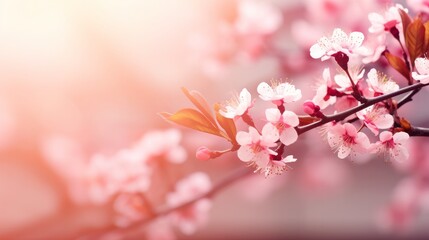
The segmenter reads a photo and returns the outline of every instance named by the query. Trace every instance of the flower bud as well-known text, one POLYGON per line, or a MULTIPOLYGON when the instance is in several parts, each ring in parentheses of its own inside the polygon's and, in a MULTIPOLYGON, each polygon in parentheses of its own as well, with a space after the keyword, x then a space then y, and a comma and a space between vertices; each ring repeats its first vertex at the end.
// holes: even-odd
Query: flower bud
POLYGON ((304 111, 304 112, 311 116, 313 116, 315 113, 320 111, 320 107, 316 105, 311 101, 306 101, 306 103, 305 101, 303 105, 304 111))
POLYGON ((202 161, 208 160, 212 158, 211 154, 211 150, 204 146, 202 146, 198 148, 196 152, 196 158, 199 160, 204 160, 202 161))

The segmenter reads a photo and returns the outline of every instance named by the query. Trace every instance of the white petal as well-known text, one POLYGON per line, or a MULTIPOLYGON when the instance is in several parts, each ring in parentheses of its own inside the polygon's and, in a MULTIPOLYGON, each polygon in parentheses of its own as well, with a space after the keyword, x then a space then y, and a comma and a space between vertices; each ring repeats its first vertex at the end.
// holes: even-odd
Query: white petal
POLYGON ((310 47, 310 56, 315 59, 321 58, 322 56, 326 54, 327 50, 331 47, 331 45, 329 41, 326 37, 323 37, 315 44, 310 47))
POLYGON ((425 75, 421 75, 415 72, 412 72, 412 76, 415 80, 419 80, 420 82, 424 84, 429 83, 429 74, 425 75))
POLYGON ((272 96, 273 98, 274 93, 273 89, 265 82, 263 82, 259 84, 257 88, 257 92, 259 93, 261 99, 267 101, 271 100, 272 96))
POLYGON ((241 105, 242 104, 248 107, 251 105, 251 95, 249 91, 245 88, 240 92, 239 100, 241 105))
POLYGON ((287 157, 282 160, 282 162, 287 163, 295 162, 298 160, 292 156, 294 155, 288 155, 287 157))
POLYGON ((429 60, 425 58, 416 58, 415 62, 415 66, 417 70, 418 73, 422 75, 426 75, 429 74, 429 60))
POLYGON ((332 43, 336 44, 340 46, 344 46, 348 41, 348 37, 346 33, 340 29, 339 28, 335 28, 332 35, 331 39, 332 43))
POLYGON ((341 159, 343 159, 347 157, 351 152, 351 148, 347 146, 343 145, 341 145, 338 149, 338 157, 341 159))
POLYGON ((353 49, 361 46, 364 39, 364 34, 360 32, 352 32, 349 36, 349 47, 353 49))

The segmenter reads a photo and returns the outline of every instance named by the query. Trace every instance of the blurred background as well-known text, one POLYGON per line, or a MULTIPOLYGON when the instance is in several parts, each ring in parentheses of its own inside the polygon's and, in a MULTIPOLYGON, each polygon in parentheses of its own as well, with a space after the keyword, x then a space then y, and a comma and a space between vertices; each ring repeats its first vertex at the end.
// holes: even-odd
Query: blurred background
MULTIPOLYGON (((178 178, 194 171, 206 171, 214 182, 221 180, 224 175, 244 165, 232 154, 204 163, 195 159, 195 149, 202 144, 214 149, 226 148, 226 143, 216 137, 194 132, 169 124, 158 116, 159 112, 173 112, 191 105, 180 89, 184 86, 201 92, 211 104, 225 100, 245 86, 255 97, 257 83, 274 79, 288 80, 303 90, 303 99, 311 99, 314 92, 313 83, 330 63, 309 59, 308 49, 320 37, 331 33, 334 27, 341 27, 347 31, 367 31, 369 24, 367 17, 368 12, 384 12, 390 5, 389 1, 306 0, 302 1, 278 0, 233 1, 229 0, 90 0, 0 0, 0 239, 76 239, 112 225, 112 204, 79 203, 69 194, 73 179, 66 172, 97 154, 110 156, 133 145, 149 132, 177 127, 182 135, 181 142, 188 156, 183 166, 168 168, 168 174, 178 178), (62 162, 52 164, 52 155, 60 156, 62 162)), ((423 139, 411 140, 413 160, 403 166, 395 166, 382 158, 369 160, 362 164, 337 159, 317 132, 305 134, 290 150, 298 160, 291 171, 282 176, 267 180, 262 176, 256 175, 243 179, 216 195, 206 224, 193 235, 176 234, 179 239, 198 239, 353 238, 375 237, 380 239, 429 237, 429 213, 421 209, 410 211, 384 211, 398 194, 411 192, 405 180, 412 179, 416 166, 429 173, 428 143, 423 139)), ((412 121, 424 125, 428 121, 423 111, 414 111, 425 102, 425 96, 417 96, 414 103, 404 109, 412 121)), ((142 239, 139 235, 115 236, 120 239, 142 239)), ((302 107, 298 104, 290 107, 299 112, 302 107)), ((84 171, 77 168, 73 174, 78 175, 84 171)))

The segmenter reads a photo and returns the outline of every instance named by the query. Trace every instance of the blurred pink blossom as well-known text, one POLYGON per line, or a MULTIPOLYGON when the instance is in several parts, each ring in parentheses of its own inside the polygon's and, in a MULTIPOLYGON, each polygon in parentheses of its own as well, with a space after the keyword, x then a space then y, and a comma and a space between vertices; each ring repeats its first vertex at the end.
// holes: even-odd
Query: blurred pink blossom
MULTIPOLYGON (((211 190, 211 182, 207 174, 202 172, 195 172, 176 183, 175 191, 168 194, 166 198, 167 205, 173 208, 204 194, 211 190)), ((207 220, 207 214, 211 207, 211 200, 203 197, 191 205, 172 212, 169 216, 173 224, 179 228, 184 234, 192 234, 196 231, 197 227, 203 225, 207 220)))

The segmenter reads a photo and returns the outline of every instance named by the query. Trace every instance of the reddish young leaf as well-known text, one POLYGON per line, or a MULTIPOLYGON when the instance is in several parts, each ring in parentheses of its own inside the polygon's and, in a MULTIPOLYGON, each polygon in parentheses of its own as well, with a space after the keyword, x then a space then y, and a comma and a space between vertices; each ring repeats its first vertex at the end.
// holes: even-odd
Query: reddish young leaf
POLYGON ((400 14, 403 27, 403 33, 406 33, 406 31, 408 27, 411 22, 411 19, 409 15, 402 9, 398 9, 399 13, 400 14))
POLYGON ((429 50, 429 22, 428 20, 425 24, 424 22, 425 33, 424 48, 424 54, 428 52, 429 50))
POLYGON ((319 118, 307 116, 299 116, 299 126, 304 126, 310 124, 319 120, 320 120, 319 118))
POLYGON ((223 137, 219 129, 210 122, 203 114, 196 110, 187 108, 188 109, 182 109, 174 114, 166 113, 159 113, 165 119, 180 125, 199 131, 223 137))
POLYGON ((184 87, 182 87, 182 90, 184 93, 188 98, 201 112, 212 124, 216 126, 217 125, 210 107, 205 99, 202 95, 202 94, 197 91, 193 90, 190 91, 184 87))
POLYGON ((418 18, 411 23, 410 23, 406 30, 405 35, 406 45, 410 56, 410 60, 413 67, 414 66, 414 62, 416 58, 424 54, 424 50, 425 32, 425 28, 420 18, 418 18))
POLYGON ((411 125, 409 121, 404 118, 401 118, 400 120, 400 124, 402 128, 406 131, 409 131, 411 129, 411 125))
POLYGON ((235 123, 232 119, 226 118, 219 113, 220 107, 220 105, 219 104, 215 104, 214 107, 216 118, 219 124, 225 131, 229 139, 228 139, 233 145, 237 145, 236 138, 237 131, 235 123))
POLYGON ((386 51, 384 54, 384 55, 388 61, 391 66, 407 79, 411 78, 410 77, 410 74, 408 69, 403 59, 391 54, 390 53, 386 51))

